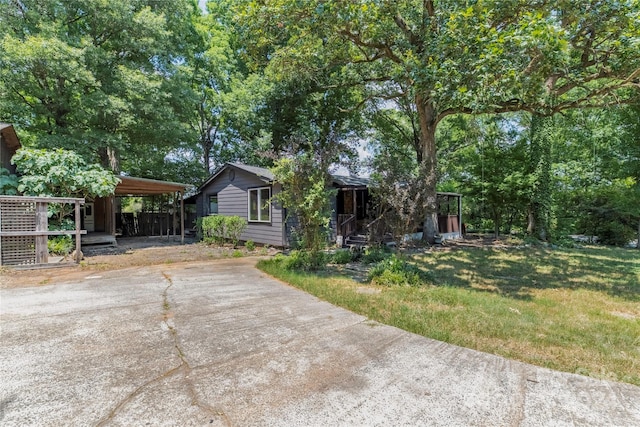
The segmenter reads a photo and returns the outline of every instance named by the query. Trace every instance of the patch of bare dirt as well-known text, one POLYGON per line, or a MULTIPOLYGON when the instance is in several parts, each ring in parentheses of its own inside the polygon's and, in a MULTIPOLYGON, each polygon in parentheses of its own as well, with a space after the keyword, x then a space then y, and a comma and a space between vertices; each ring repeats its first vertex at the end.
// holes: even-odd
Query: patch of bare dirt
POLYGON ((67 263, 49 268, 42 268, 25 270, 8 268, 0 269, 0 288, 12 288, 24 286, 33 286, 57 283, 70 282, 84 278, 89 272, 115 270, 139 266, 213 260, 214 259, 250 256, 272 255, 278 251, 273 248, 266 248, 258 247, 253 251, 249 251, 242 247, 234 248, 230 246, 210 246, 188 239, 182 244, 171 239, 156 237, 118 238, 118 246, 89 246, 83 248, 84 257, 80 264, 67 263))

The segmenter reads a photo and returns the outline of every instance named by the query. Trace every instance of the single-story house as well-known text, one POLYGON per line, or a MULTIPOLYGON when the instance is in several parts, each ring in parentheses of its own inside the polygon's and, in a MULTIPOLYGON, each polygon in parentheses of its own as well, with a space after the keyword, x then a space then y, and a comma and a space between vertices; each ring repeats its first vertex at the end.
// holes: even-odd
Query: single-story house
POLYGON ((236 163, 226 163, 215 171, 199 188, 195 198, 196 204, 196 213, 198 218, 211 215, 238 216, 247 220, 247 226, 240 239, 246 241, 251 240, 257 243, 287 248, 289 240, 288 234, 290 230, 286 223, 286 213, 280 204, 271 199, 282 190, 281 185, 275 182, 273 174, 268 169, 236 163))
MULTIPOLYGON (((226 163, 215 171, 199 188, 195 196, 190 199, 196 202, 196 217, 212 215, 238 216, 247 220, 247 227, 240 237, 241 240, 282 247, 289 247, 292 232, 296 225, 294 218, 288 217, 286 210, 272 198, 282 191, 282 185, 275 181, 272 171, 265 168, 236 163, 226 163)), ((345 242, 348 237, 366 228, 367 224, 374 219, 368 217, 371 200, 369 191, 370 183, 369 178, 333 175, 332 184, 337 190, 337 195, 332 201, 332 215, 330 223, 330 240, 345 242)), ((439 193, 438 199, 447 202, 440 209, 439 221, 441 233, 444 238, 460 237, 461 223, 460 195, 452 193, 439 193)))

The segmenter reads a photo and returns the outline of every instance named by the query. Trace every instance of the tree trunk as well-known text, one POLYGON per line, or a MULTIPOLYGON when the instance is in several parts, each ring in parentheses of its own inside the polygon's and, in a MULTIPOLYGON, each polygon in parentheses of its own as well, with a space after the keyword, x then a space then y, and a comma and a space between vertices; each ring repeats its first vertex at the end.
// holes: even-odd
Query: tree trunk
POLYGON ((438 232, 437 203, 436 185, 437 181, 437 174, 436 143, 435 134, 437 123, 437 119, 435 109, 432 101, 424 99, 423 95, 417 95, 415 99, 420 125, 420 137, 422 149, 422 160, 420 163, 420 172, 424 179, 424 186, 421 193, 423 198, 424 213, 423 230, 423 239, 430 243, 435 243, 435 236, 438 232))
POLYGON ((110 147, 105 147, 100 149, 99 156, 101 160, 102 166, 111 170, 117 174, 120 172, 120 165, 119 156, 117 152, 114 148, 110 147))
POLYGON ((529 218, 527 230, 529 234, 534 236, 543 241, 548 240, 549 235, 551 200, 551 155, 553 120, 553 116, 544 116, 537 114, 533 114, 531 124, 530 159, 530 170, 533 177, 533 185, 529 207, 529 218))
POLYGON ((203 152, 203 165, 206 172, 206 176, 207 176, 211 173, 210 168, 210 161, 211 145, 208 141, 206 137, 201 143, 202 144, 203 152))

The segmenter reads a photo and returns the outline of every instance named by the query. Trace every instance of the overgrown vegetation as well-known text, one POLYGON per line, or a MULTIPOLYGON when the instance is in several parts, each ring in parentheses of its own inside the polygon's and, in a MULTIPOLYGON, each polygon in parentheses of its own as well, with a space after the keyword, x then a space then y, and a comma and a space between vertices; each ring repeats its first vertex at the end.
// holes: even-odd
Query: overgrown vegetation
POLYGON ((18 189, 18 179, 16 175, 12 174, 5 168, 0 167, 0 195, 17 195, 18 189))
POLYGON ((276 256, 275 260, 283 269, 293 271, 316 271, 324 269, 329 259, 328 255, 322 251, 298 250, 293 250, 288 256, 280 255, 276 256))
POLYGON ((371 267, 372 282, 362 283, 342 275, 337 268, 326 268, 315 272, 283 267, 290 261, 286 256, 259 262, 260 269, 314 295, 375 320, 435 339, 554 369, 639 385, 640 345, 640 259, 635 250, 608 248, 558 249, 553 250, 538 246, 524 249, 474 249, 431 252, 405 259, 392 255, 371 267), (373 292, 361 292, 362 287, 370 288, 373 292))
MULTIPOLYGON (((312 155, 302 154, 278 160, 273 170, 274 175, 278 183, 282 185, 282 190, 275 197, 297 222, 299 231, 299 242, 302 249, 312 252, 316 252, 325 247, 327 242, 327 229, 331 215, 331 208, 330 201, 335 192, 329 185, 329 177, 326 166, 312 155)), ((311 257, 317 257, 314 253, 311 257)))
POLYGON ((375 285, 390 286, 401 285, 416 286, 420 286, 428 280, 428 275, 422 270, 396 254, 392 254, 387 258, 377 263, 369 270, 368 277, 369 282, 375 285))
POLYGON ((71 253, 74 249, 75 246, 73 237, 69 235, 64 235, 60 236, 53 236, 49 237, 47 244, 49 253, 56 255, 65 256, 71 253))

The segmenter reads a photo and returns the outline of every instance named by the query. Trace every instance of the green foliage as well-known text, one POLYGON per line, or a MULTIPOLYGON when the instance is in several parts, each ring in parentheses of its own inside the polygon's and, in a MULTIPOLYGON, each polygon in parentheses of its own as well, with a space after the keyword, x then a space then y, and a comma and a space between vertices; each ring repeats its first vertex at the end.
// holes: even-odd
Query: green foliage
MULTIPOLYGON (((104 169, 96 164, 88 164, 75 152, 61 149, 51 150, 20 148, 11 160, 22 175, 19 179, 18 191, 26 195, 39 196, 83 198, 87 200, 92 200, 97 197, 103 197, 114 194, 115 189, 119 180, 113 173, 104 169)), ((69 204, 50 204, 49 209, 55 220, 62 221, 72 212, 73 207, 69 204)))
POLYGON ((529 158, 530 166, 530 172, 532 179, 532 192, 529 210, 530 218, 527 232, 544 241, 548 240, 551 222, 550 216, 551 212, 552 194, 551 169, 552 155, 553 128, 554 124, 553 117, 544 117, 534 113, 531 122, 531 131, 530 154, 529 158))
POLYGON ((281 263, 283 268, 287 270, 316 271, 324 269, 328 261, 328 257, 326 253, 321 251, 299 250, 294 250, 287 256, 279 256, 277 261, 281 263))
MULTIPOLYGON (((587 8, 578 2, 498 2, 418 2, 405 0, 393 2, 352 2, 317 0, 302 2, 275 0, 263 4, 250 1, 237 3, 238 20, 249 43, 247 52, 261 65, 267 63, 266 73, 283 79, 295 75, 301 82, 316 81, 319 74, 330 76, 328 87, 359 87, 364 95, 356 107, 365 105, 373 110, 387 110, 390 101, 396 101, 406 118, 392 117, 377 124, 384 131, 392 130, 391 144, 401 148, 393 157, 400 158, 413 150, 420 165, 422 212, 426 217, 424 235, 431 241, 437 231, 435 205, 438 145, 435 134, 441 120, 455 113, 501 113, 525 110, 547 117, 569 109, 616 103, 636 96, 630 88, 640 63, 638 54, 638 2, 591 2, 587 8)), ((542 142, 540 156, 533 152, 537 194, 542 195, 548 182, 549 157, 546 143, 542 142)), ((546 238, 549 215, 548 199, 537 197, 531 203, 540 236, 546 238)))
POLYGON ((202 236, 203 241, 208 244, 221 244, 227 241, 236 247, 240 236, 246 228, 247 224, 246 220, 238 216, 210 215, 199 220, 197 225, 199 232, 202 236))
POLYGON ((255 250, 256 246, 253 240, 247 240, 244 245, 247 250, 251 252, 255 250))
POLYGON ((528 125, 529 119, 523 113, 498 116, 452 116, 444 120, 440 127, 439 169, 443 180, 440 190, 463 193, 463 217, 468 230, 493 230, 494 234, 509 233, 514 229, 526 229, 526 215, 530 200, 532 181, 528 168, 528 140, 523 133, 523 129, 528 125))
POLYGON ((207 175, 212 167, 217 167, 228 161, 242 161, 248 164, 267 166, 263 157, 254 151, 262 149, 264 141, 262 132, 269 127, 266 118, 260 112, 270 91, 271 83, 254 70, 249 69, 246 63, 245 46, 240 44, 240 34, 233 11, 234 2, 226 0, 208 1, 207 8, 209 13, 197 17, 194 21, 197 34, 196 52, 192 60, 180 68, 190 82, 196 112, 189 117, 190 127, 196 129, 198 145, 196 152, 200 157, 207 175))
POLYGON ((203 240, 204 238, 203 222, 205 217, 198 217, 194 222, 196 233, 196 238, 199 240, 203 240))
POLYGON ((243 252, 237 249, 233 251, 231 256, 234 258, 239 258, 244 256, 243 252))
POLYGON ((0 195, 18 195, 18 179, 16 175, 10 174, 8 170, 4 168, 0 168, 0 195))
POLYGON ((209 215, 211 216, 202 217, 200 227, 201 225, 203 241, 208 244, 219 244, 224 242, 225 238, 224 232, 225 216, 217 215, 209 215))
POLYGON ((246 220, 238 216, 225 216, 224 227, 224 237, 229 240, 235 248, 238 243, 241 234, 243 233, 247 226, 246 220))
POLYGON ((298 220, 302 247, 307 250, 318 251, 327 245, 326 235, 331 215, 331 198, 336 192, 330 188, 328 173, 311 154, 305 153, 292 158, 283 158, 277 161, 273 171, 276 181, 282 186, 282 190, 275 196, 276 200, 298 220))
MULTIPOLYGON (((69 217, 57 218, 53 218, 49 217, 48 226, 49 230, 64 230, 68 231, 71 230, 75 230, 75 221, 69 217)), ((54 208, 54 212, 60 211, 60 208, 54 208)), ((49 205, 55 205, 54 203, 49 205)))
POLYGON ((62 256, 65 256, 69 254, 74 250, 75 246, 72 236, 68 235, 63 235, 61 236, 50 236, 47 243, 49 253, 62 256))
POLYGON ((380 262, 390 257, 392 254, 389 248, 385 246, 375 246, 366 248, 361 258, 361 262, 364 264, 375 264, 380 262))
POLYGON ((79 197, 91 200, 97 197, 103 197, 113 194, 119 180, 113 173, 102 168, 96 164, 88 164, 79 155, 72 151, 60 149, 54 150, 35 149, 21 148, 14 156, 12 160, 21 174, 18 190, 26 195, 39 196, 70 197, 79 197))
POLYGON ((394 254, 374 265, 368 273, 368 280, 373 284, 388 286, 399 286, 403 285, 414 286, 418 286, 423 285, 428 278, 427 274, 419 268, 394 254))
POLYGON ((597 236, 600 243, 620 246, 625 246, 632 240, 638 237, 638 229, 640 221, 640 186, 632 177, 624 180, 616 180, 612 182, 601 184, 583 192, 580 205, 584 213, 577 222, 577 227, 587 234, 597 236))
POLYGON ((350 262, 354 261, 357 255, 356 253, 345 249, 341 249, 331 254, 330 258, 330 262, 337 264, 346 264, 350 262))
POLYGON ((0 2, 0 26, 3 30, 0 40, 0 116, 6 121, 19 124, 31 146, 42 148, 63 148, 73 150, 89 161, 97 161, 116 170, 124 169, 136 176, 149 176, 151 167, 156 178, 166 178, 175 162, 163 162, 166 156, 182 149, 177 142, 196 140, 184 117, 194 113, 189 107, 196 96, 188 91, 188 83, 179 66, 194 54, 193 18, 199 13, 196 2, 189 0, 142 1, 116 0, 104 1, 24 0, 19 2, 0 2))

